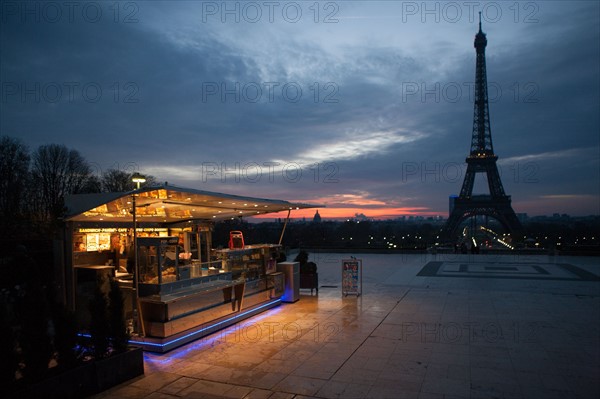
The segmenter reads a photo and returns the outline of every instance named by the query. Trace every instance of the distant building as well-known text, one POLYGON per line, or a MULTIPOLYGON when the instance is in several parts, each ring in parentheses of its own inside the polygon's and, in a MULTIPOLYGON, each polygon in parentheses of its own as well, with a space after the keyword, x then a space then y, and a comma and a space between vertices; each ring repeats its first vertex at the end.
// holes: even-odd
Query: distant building
POLYGON ((516 213, 517 217, 521 223, 523 223, 527 222, 528 218, 528 217, 527 213, 516 213))
POLYGON ((319 210, 317 210, 313 218, 313 223, 320 223, 321 221, 321 217, 318 211, 319 210))

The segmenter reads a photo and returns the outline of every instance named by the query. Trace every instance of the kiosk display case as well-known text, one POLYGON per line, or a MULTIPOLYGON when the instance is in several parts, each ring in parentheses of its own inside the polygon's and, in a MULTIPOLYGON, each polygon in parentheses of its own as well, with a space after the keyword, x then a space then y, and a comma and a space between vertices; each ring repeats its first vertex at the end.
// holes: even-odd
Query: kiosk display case
POLYGON ((213 250, 215 261, 205 262, 191 260, 185 264, 179 258, 177 246, 177 237, 153 237, 138 239, 139 259, 145 259, 145 263, 140 265, 139 297, 146 334, 152 337, 167 338, 184 332, 199 325, 204 325, 281 296, 282 292, 283 276, 273 275, 267 278, 266 267, 273 250, 280 247, 276 245, 256 245, 234 250, 213 250))
POLYGON ((139 282, 148 285, 159 285, 165 283, 176 281, 178 276, 178 266, 179 250, 177 245, 178 241, 178 237, 146 237, 137 239, 138 250, 139 282))
POLYGON ((182 284, 176 287, 174 283, 164 283, 159 287, 161 291, 155 294, 140 297, 140 301, 147 335, 164 338, 182 332, 198 325, 208 323, 213 320, 241 309, 244 284, 242 279, 233 280, 231 273, 224 272, 216 274, 181 280, 182 284))
POLYGON ((221 265, 222 269, 232 273, 234 279, 243 279, 246 285, 245 289, 246 295, 250 295, 274 288, 267 277, 271 271, 275 271, 271 264, 276 259, 276 254, 282 246, 273 244, 258 244, 256 245, 247 245, 242 249, 221 249, 213 251, 215 258, 221 261, 221 265))
POLYGON ((244 275, 247 281, 249 281, 265 277, 269 272, 274 271, 269 261, 274 260, 275 254, 281 249, 281 245, 271 244, 259 244, 257 245, 247 245, 243 248, 237 249, 219 249, 213 251, 215 259, 220 260, 222 269, 227 271, 231 271, 235 278, 244 275))

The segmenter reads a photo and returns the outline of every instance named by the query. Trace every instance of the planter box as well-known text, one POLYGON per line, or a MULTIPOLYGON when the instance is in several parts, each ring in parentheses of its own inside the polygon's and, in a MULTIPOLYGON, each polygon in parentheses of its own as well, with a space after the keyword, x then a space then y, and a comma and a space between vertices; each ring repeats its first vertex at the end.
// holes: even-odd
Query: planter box
POLYGON ((144 373, 143 352, 142 348, 132 348, 125 352, 113 355, 107 358, 95 361, 91 361, 82 365, 45 379, 19 392, 14 396, 20 399, 32 398, 54 398, 58 399, 79 398, 103 391, 144 373))
POLYGON ((142 348, 133 348, 125 352, 94 362, 96 381, 96 392, 100 392, 133 378, 143 374, 144 370, 143 352, 142 348))

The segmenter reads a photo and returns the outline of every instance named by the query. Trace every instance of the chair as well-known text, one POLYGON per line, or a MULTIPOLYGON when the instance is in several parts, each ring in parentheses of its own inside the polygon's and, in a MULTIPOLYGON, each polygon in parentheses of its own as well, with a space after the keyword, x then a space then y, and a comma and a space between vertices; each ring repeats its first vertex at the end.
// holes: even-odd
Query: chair
POLYGON ((300 289, 310 289, 311 291, 311 296, 313 293, 313 289, 316 289, 317 295, 318 293, 318 273, 301 273, 300 276, 300 289))

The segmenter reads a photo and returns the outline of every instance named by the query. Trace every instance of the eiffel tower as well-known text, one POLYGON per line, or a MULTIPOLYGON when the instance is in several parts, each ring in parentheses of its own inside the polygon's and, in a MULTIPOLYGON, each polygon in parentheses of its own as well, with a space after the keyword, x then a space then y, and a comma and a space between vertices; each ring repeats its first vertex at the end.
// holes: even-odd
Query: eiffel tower
POLYGON ((445 225, 441 231, 441 236, 449 239, 464 220, 479 215, 489 216, 499 221, 506 230, 514 237, 522 238, 522 227, 511 205, 511 197, 505 194, 496 163, 498 158, 494 153, 492 142, 489 113, 485 53, 487 42, 486 36, 481 27, 481 12, 479 18, 479 31, 475 37, 474 46, 476 50, 476 73, 473 127, 470 154, 466 159, 467 169, 460 194, 454 201, 454 206, 445 225), (473 190, 475 178, 478 173, 486 173, 490 195, 473 195, 473 190))

